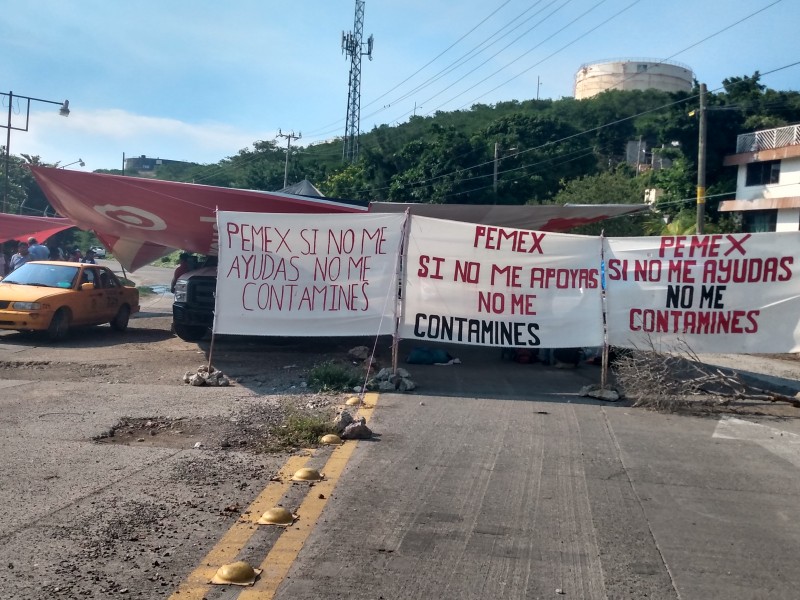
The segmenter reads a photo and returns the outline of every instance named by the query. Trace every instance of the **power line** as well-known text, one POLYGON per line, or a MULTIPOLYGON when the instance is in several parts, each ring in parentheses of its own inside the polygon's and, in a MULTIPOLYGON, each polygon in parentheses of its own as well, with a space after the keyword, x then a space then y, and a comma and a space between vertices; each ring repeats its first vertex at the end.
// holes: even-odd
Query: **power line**
MULTIPOLYGON (((544 58, 495 87, 474 99, 468 104, 472 104, 478 99, 506 85, 517 78, 533 69, 583 38, 590 33, 595 31, 634 6, 642 0, 636 0, 627 6, 582 34, 544 58)), ((490 78, 485 79, 472 86, 458 95, 449 99, 446 103, 452 101, 490 78)), ((468 105, 463 104, 460 108, 468 105)))
MULTIPOLYGON (((471 50, 427 80, 402 96, 396 99, 390 104, 368 116, 373 116, 395 103, 406 99, 415 93, 428 87, 443 77, 474 58, 501 40, 547 8, 557 2, 552 2, 541 10, 527 18, 512 29, 490 43, 487 43, 502 31, 510 26, 514 21, 509 22, 471 50)), ((470 74, 485 64, 525 36, 572 1, 566 0, 564 3, 493 55, 465 75, 470 74)), ((522 12, 524 14, 539 4, 541 0, 522 12)), ((452 85, 443 90, 449 89, 452 85)))
MULTIPOLYGON (((370 113, 367 117, 372 117, 388 109, 395 103, 405 99, 436 81, 456 68, 464 64, 476 55, 508 35, 538 14, 538 12, 528 18, 484 48, 487 43, 513 24, 524 15, 543 1, 537 0, 533 5, 527 8, 466 53, 462 55, 422 83, 400 97, 392 100, 381 108, 370 113)), ((486 17, 458 40, 413 74, 387 92, 365 105, 370 106, 399 87, 443 55, 480 26, 485 23, 509 2, 506 2, 486 17)), ((315 135, 332 133, 336 130, 330 130, 327 126, 314 131, 315 135)), ((551 5, 562 0, 554 0, 551 5)), ((565 5, 574 0, 566 0, 565 5)))

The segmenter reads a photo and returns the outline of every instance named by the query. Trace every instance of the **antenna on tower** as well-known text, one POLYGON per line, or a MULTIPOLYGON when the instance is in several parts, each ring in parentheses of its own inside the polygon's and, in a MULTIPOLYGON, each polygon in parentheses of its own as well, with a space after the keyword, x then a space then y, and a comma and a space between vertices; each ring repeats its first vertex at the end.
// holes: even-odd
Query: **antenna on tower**
POLYGON ((343 148, 343 162, 355 162, 358 157, 358 143, 360 124, 360 96, 361 58, 364 54, 372 61, 373 35, 369 36, 365 45, 362 41, 365 0, 356 0, 355 8, 354 31, 349 33, 342 32, 342 51, 351 61, 349 76, 349 86, 347 108, 346 127, 343 148))

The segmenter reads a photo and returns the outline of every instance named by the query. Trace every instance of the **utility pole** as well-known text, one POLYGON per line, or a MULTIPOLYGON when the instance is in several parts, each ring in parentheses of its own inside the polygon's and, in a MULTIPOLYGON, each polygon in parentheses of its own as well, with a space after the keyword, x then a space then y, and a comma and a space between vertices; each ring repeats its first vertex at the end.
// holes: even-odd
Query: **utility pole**
POLYGON ((362 42, 365 0, 356 0, 355 7, 354 30, 346 34, 342 31, 342 51, 351 61, 349 77, 348 107, 346 121, 346 129, 343 141, 343 161, 356 162, 358 155, 358 141, 360 126, 360 95, 361 61, 362 55, 366 55, 372 61, 373 35, 369 36, 366 45, 366 52, 362 51, 364 45, 362 42))
POLYGON ((288 185, 288 166, 290 151, 290 147, 292 139, 301 139, 302 135, 300 131, 296 136, 293 131, 288 134, 283 134, 281 130, 279 129, 278 137, 282 137, 287 139, 287 146, 285 164, 284 182, 283 186, 285 189, 288 185))
POLYGON ((498 173, 499 151, 499 143, 495 141, 494 146, 493 183, 494 203, 496 203, 497 196, 498 182, 498 173))
POLYGON ((539 91, 541 84, 540 80, 540 76, 537 76, 537 88, 536 99, 538 102, 539 98, 539 91))
POLYGON ((706 93, 707 89, 706 84, 700 83, 699 106, 699 134, 698 157, 697 200, 696 234, 701 236, 704 232, 705 206, 706 182, 706 148, 707 128, 706 93))

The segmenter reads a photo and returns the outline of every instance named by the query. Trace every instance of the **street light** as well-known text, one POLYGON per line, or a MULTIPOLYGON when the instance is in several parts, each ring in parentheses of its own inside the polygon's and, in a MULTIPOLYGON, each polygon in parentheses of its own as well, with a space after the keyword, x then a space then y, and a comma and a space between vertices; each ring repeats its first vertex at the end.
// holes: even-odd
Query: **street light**
POLYGON ((45 103, 59 105, 59 115, 67 117, 70 112, 68 99, 61 102, 53 101, 25 96, 15 95, 11 91, 7 93, 0 92, 0 95, 8 97, 8 112, 7 125, 0 126, 7 128, 7 140, 5 150, 5 165, 3 207, 3 213, 7 213, 7 208, 9 196, 9 175, 11 130, 28 131, 29 126, 30 106, 32 101, 45 103), (15 97, 19 99, 23 99, 27 102, 25 123, 25 127, 16 127, 12 125, 12 112, 13 102, 15 97))
POLYGON ((57 168, 64 169, 70 166, 75 164, 79 164, 81 167, 85 167, 85 163, 82 159, 78 159, 78 160, 59 167, 57 168))

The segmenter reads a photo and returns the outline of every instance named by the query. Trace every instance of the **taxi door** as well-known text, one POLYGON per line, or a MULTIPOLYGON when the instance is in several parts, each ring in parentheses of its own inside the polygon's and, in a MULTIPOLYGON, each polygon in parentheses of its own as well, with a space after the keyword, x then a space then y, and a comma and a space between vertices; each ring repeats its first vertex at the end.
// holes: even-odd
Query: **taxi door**
POLYGON ((125 291, 107 268, 103 267, 97 267, 97 277, 95 286, 103 291, 102 301, 104 301, 106 310, 106 317, 105 322, 112 320, 117 314, 120 306, 124 303, 125 295, 125 291))
POLYGON ((107 291, 101 287, 101 280, 98 269, 94 267, 83 267, 78 293, 81 299, 80 307, 74 311, 73 320, 74 324, 99 324, 109 321, 117 309, 111 307, 107 297, 107 291), (94 285, 93 289, 83 289, 82 284, 89 283, 94 285))

